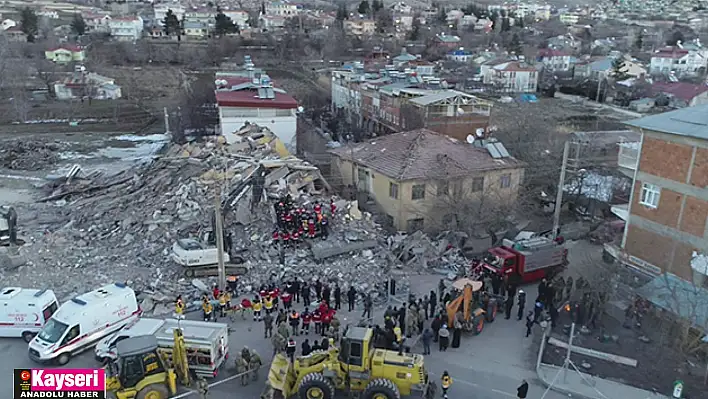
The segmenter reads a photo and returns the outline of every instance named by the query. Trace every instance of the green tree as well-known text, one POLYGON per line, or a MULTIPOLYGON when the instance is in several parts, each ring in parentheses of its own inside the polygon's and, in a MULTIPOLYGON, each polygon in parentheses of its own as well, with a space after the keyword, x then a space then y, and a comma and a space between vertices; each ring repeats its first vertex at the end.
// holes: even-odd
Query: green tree
POLYGON ((624 59, 621 57, 617 57, 613 62, 612 66, 611 75, 614 79, 619 80, 624 80, 628 78, 629 78, 629 76, 625 71, 621 71, 624 65, 624 59))
POLYGON ((412 41, 416 41, 419 40, 420 36, 421 23, 419 18, 418 17, 414 17, 411 27, 411 29, 409 33, 408 34, 408 40, 412 41))
POLYGON ((182 27, 181 23, 178 18, 170 8, 168 10, 163 20, 163 30, 167 36, 174 35, 180 36, 182 31, 182 27))
POLYGON ((346 19, 348 19, 349 14, 345 3, 341 3, 338 8, 336 16, 336 20, 340 21, 340 22, 346 19))
POLYGON ((373 0, 371 7, 373 13, 379 13, 377 12, 384 8, 384 5, 382 0, 373 0))
POLYGON ((85 34, 86 32, 87 27, 86 23, 81 14, 77 13, 75 13, 70 25, 72 30, 76 35, 81 36, 85 34))
POLYGON ((215 17, 215 23, 214 28, 216 35, 221 36, 228 34, 233 34, 239 32, 238 26, 231 20, 231 18, 224 14, 220 8, 217 8, 217 13, 215 17))
POLYGON ((371 10, 369 2, 366 0, 362 0, 359 4, 357 10, 358 13, 361 14, 369 14, 369 13, 371 10))
POLYGON ((684 42, 684 36, 682 32, 678 30, 677 30, 672 33, 672 34, 670 38, 666 41, 666 44, 670 46, 674 46, 679 42, 684 42))
POLYGON ((21 30, 27 37, 28 42, 34 42, 37 36, 38 32, 38 17, 33 9, 28 8, 30 7, 25 7, 21 12, 20 18, 21 30))
POLYGON ((523 49, 521 41, 518 33, 515 32, 512 37, 506 48, 511 53, 513 53, 517 55, 522 55, 523 53, 523 49))
POLYGON ((642 49, 644 44, 643 41, 643 34, 642 30, 640 30, 637 35, 633 44, 635 49, 640 50, 642 49))

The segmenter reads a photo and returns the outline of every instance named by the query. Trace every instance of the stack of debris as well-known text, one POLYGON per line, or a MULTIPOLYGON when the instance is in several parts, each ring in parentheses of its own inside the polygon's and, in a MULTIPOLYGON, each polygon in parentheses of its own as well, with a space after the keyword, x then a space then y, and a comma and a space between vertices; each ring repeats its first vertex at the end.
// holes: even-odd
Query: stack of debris
POLYGON ((467 273, 469 268, 469 262, 464 256, 460 248, 464 248, 464 242, 460 236, 467 237, 463 232, 443 232, 434 240, 418 230, 411 235, 399 234, 388 238, 388 246, 396 258, 395 261, 401 262, 408 267, 416 267, 420 269, 427 269, 436 273, 446 275, 451 279, 467 273))
POLYGON ((20 170, 35 171, 44 169, 57 163, 60 158, 59 153, 63 146, 59 143, 53 142, 46 142, 37 140, 19 139, 1 141, 0 150, 0 167, 15 170, 20 170))
POLYGON ((244 293, 270 281, 294 278, 318 278, 343 285, 352 284, 361 291, 372 292, 375 281, 382 295, 387 272, 398 261, 379 244, 385 244, 385 233, 369 216, 358 211, 356 204, 335 198, 338 209, 330 223, 331 232, 327 240, 315 239, 308 242, 308 247, 286 249, 283 264, 271 238, 274 224, 271 199, 290 194, 295 202, 304 206, 315 202, 330 203, 329 186, 316 168, 288 154, 281 142, 268 130, 251 124, 238 131, 241 142, 226 145, 222 137, 168 148, 152 163, 113 175, 81 176, 75 172, 70 179, 52 182, 42 202, 19 208, 20 228, 28 239, 22 250, 28 263, 15 271, 0 271, 6 284, 30 287, 51 287, 61 294, 77 293, 111 281, 126 281, 156 304, 180 294, 197 297, 200 289, 183 277, 183 270, 171 261, 171 246, 177 239, 198 235, 210 227, 217 196, 221 196, 226 230, 232 234, 232 245, 251 270, 240 279, 244 293))

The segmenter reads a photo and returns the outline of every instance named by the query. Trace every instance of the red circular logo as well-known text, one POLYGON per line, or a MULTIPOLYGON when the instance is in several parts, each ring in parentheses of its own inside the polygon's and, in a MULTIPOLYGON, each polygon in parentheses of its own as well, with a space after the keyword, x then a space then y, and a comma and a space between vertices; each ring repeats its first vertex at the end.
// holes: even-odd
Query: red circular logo
POLYGON ((27 381, 30 380, 31 376, 30 372, 25 370, 21 372, 20 377, 23 381, 27 381))

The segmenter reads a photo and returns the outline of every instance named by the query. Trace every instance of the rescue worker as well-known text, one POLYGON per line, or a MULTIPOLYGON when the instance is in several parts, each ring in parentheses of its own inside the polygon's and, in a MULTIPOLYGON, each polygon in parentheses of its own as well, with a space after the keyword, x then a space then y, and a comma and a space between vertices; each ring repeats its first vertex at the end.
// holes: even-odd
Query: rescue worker
POLYGON ((280 234, 278 230, 276 228, 272 234, 272 243, 273 245, 277 245, 279 244, 280 234))
POLYGON ((237 375, 240 375, 241 383, 242 386, 246 386, 249 382, 248 377, 249 368, 248 370, 248 363, 240 354, 235 358, 236 367, 236 371, 237 375))
POLYGON ((268 314, 266 314, 263 319, 264 325, 264 338, 267 338, 272 337, 273 333, 273 323, 274 321, 272 315, 268 314))
POLYGON ((449 374, 447 370, 442 373, 443 374, 441 378, 442 394, 443 398, 447 399, 448 397, 447 393, 448 389, 452 386, 453 381, 449 374))
POLYGON ((281 299, 285 310, 289 310, 291 307, 293 297, 292 293, 285 289, 281 295, 281 299))
POLYGON ((210 302, 210 301, 207 300, 202 302, 203 315, 204 321, 211 321, 213 314, 213 307, 210 302))
POLYGON ((202 377, 200 377, 197 381, 197 389, 200 396, 200 399, 204 399, 208 398, 209 386, 206 380, 202 377))
POLYGON ((179 319, 183 318, 184 311, 185 309, 185 305, 181 295, 178 295, 178 296, 175 303, 175 309, 176 317, 179 319))
POLYGON ((272 298, 269 293, 264 300, 265 313, 268 314, 272 313, 274 307, 273 298, 272 298))
POLYGON ((244 321, 246 318, 246 314, 248 310, 252 308, 252 304, 250 300, 247 298, 243 298, 240 304, 241 317, 244 321))
POLYGON ((213 298, 211 298, 217 301, 220 293, 221 292, 216 284, 214 284, 212 291, 213 298))
POLYGON ((341 300, 342 294, 341 289, 338 283, 335 284, 334 295, 334 300, 335 304, 334 309, 336 310, 340 310, 341 306, 341 300))
POLYGON ((307 226, 308 232, 308 237, 312 239, 313 238, 315 238, 315 221, 314 217, 310 216, 307 223, 308 223, 308 228, 307 226))
POLYGON ((292 363, 294 363, 294 357, 296 349, 296 344, 295 339, 291 337, 287 342, 286 353, 292 363))
POLYGON ((259 370, 262 366, 262 360, 258 354, 255 350, 251 350, 249 364, 249 370, 251 373, 253 381, 258 380, 259 370))
POLYGON ((433 336, 433 333, 430 328, 426 328, 423 332, 422 336, 422 340, 424 352, 423 354, 426 355, 430 355, 431 353, 430 347, 433 336))
POLYGON ((289 317, 289 323, 291 327, 292 331, 292 335, 296 336, 299 335, 300 319, 300 315, 296 310, 292 310, 292 311, 289 317))
POLYGON ((442 351, 446 351, 448 347, 449 343, 450 333, 448 329, 446 324, 443 324, 438 332, 439 340, 439 350, 442 351))
POLYGON ((230 299, 229 297, 227 300, 227 295, 228 295, 226 291, 222 292, 221 292, 218 299, 219 299, 219 305, 220 317, 226 317, 226 313, 227 303, 230 299))
POLYGON ((532 332, 532 328, 534 324, 534 313, 533 311, 529 311, 526 317, 526 335, 524 336, 528 337, 530 336, 532 332))
POLYGON ((323 312, 322 313, 322 323, 320 329, 321 327, 321 335, 324 336, 329 329, 332 319, 334 316, 334 310, 327 310, 323 312))
POLYGON ((315 214, 321 214, 322 210, 321 204, 320 204, 319 201, 315 202, 313 209, 315 214))
POLYGON ((336 203, 335 205, 334 199, 331 199, 330 202, 330 211, 332 216, 334 216, 336 212, 337 208, 336 203))
POLYGON ((328 221, 327 219, 323 214, 320 220, 320 231, 322 239, 325 240, 328 238, 329 231, 328 230, 328 221))
POLYGON ((272 336, 271 340, 273 347, 273 355, 278 354, 276 353, 284 352, 286 347, 286 338, 282 335, 278 333, 276 333, 276 334, 272 336))
POLYGON ((260 298, 259 297, 255 297, 253 303, 252 302, 253 316, 253 320, 256 321, 261 321, 261 313, 263 305, 260 298))
POLYGON ((288 327, 286 322, 284 321, 280 321, 282 322, 277 322, 277 330, 278 334, 282 335, 282 336, 286 337, 290 336, 288 327))
MULTIPOLYGON (((238 296, 237 287, 238 289, 238 281, 239 277, 234 275, 230 275, 226 278, 228 289, 229 292, 230 290, 230 298, 234 296, 238 296)), ((228 304, 229 308, 231 305, 229 302, 228 304)))
POLYGON ((514 298, 511 294, 510 296, 508 296, 505 302, 505 319, 510 320, 514 302, 514 298))
POLYGON ((350 312, 354 310, 355 308, 356 295, 356 291, 354 287, 350 286, 348 291, 347 291, 348 311, 350 312))
POLYGON ((287 231, 285 231, 282 235, 283 246, 288 247, 290 246, 290 233, 287 231))
POLYGON ((396 326, 393 330, 395 336, 395 340, 396 346, 399 351, 399 354, 402 354, 403 350, 403 345, 404 339, 402 331, 400 327, 396 326))
POLYGON ((312 315, 308 310, 308 308, 305 308, 305 309, 301 315, 302 321, 302 334, 309 334, 310 322, 311 324, 312 319, 312 315))
POLYGON ((322 315, 319 310, 320 309, 315 309, 315 310, 312 315, 312 319, 315 325, 315 334, 319 334, 321 333, 322 325, 322 315))

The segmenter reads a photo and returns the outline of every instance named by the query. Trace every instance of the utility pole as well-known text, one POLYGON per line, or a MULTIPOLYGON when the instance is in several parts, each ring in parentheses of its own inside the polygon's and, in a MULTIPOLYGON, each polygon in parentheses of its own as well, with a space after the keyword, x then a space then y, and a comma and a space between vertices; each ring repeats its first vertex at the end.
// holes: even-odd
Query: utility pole
POLYGON ((224 256, 223 221, 221 211, 221 202, 218 190, 215 199, 215 235, 217 251, 218 275, 219 290, 226 290, 226 278, 224 256))
POLYGON ((553 229, 552 236, 554 241, 558 235, 558 231, 560 224, 560 215, 562 206, 563 192, 570 147, 571 142, 566 140, 563 155, 562 166, 560 174, 554 211, 553 229))
POLYGON ((168 135, 170 134, 169 115, 167 108, 168 107, 164 107, 163 109, 164 115, 165 133, 168 135))

